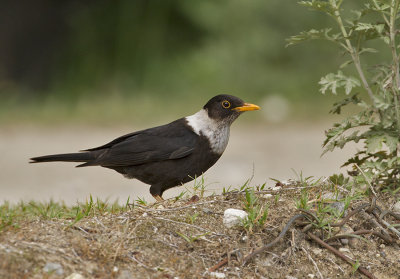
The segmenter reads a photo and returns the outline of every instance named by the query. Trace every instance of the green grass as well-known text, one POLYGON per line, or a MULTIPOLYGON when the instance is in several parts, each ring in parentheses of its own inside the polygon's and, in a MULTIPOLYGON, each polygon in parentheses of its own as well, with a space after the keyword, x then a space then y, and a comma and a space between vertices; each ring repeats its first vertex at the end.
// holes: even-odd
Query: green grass
POLYGON ((25 221, 31 219, 33 220, 37 218, 44 219, 65 219, 71 226, 85 217, 111 213, 112 214, 117 214, 131 209, 135 205, 131 205, 129 196, 127 200, 122 206, 118 201, 111 203, 107 200, 103 201, 99 199, 94 200, 92 196, 84 203, 78 203, 73 206, 68 206, 61 202, 55 202, 51 200, 48 202, 38 202, 34 201, 26 202, 21 201, 17 204, 13 205, 8 202, 4 202, 0 207, 0 231, 1 231, 8 227, 13 228, 19 228, 19 221, 25 221))

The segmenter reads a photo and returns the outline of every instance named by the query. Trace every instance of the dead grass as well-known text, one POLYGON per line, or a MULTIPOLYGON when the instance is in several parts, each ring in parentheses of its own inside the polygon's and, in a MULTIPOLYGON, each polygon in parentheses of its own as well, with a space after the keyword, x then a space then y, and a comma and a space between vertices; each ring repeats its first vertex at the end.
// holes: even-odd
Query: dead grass
MULTIPOLYGON (((277 245, 255 257, 243 266, 240 261, 255 249, 274 240, 292 216, 299 213, 295 201, 300 199, 302 194, 299 189, 283 190, 255 192, 261 204, 269 204, 268 219, 262 227, 255 227, 252 233, 242 228, 227 229, 222 222, 223 211, 228 208, 243 209, 244 193, 234 192, 202 198, 194 203, 187 200, 168 200, 161 204, 154 204, 146 206, 124 207, 117 210, 92 210, 78 220, 74 217, 66 214, 56 217, 37 214, 22 214, 0 230, 0 278, 64 278, 74 272, 90 278, 216 278, 208 270, 227 257, 229 262, 215 271, 225 274, 226 278, 284 278, 289 275, 298 278, 363 278, 354 268, 308 239, 298 225, 291 228, 286 235, 277 245), (61 264, 64 274, 45 273, 42 268, 49 262, 61 264), (272 197, 264 197, 267 192, 272 193, 272 197)), ((350 247, 344 253, 379 278, 398 278, 400 273, 399 240, 389 245, 373 235, 367 235, 350 247)), ((385 209, 395 202, 394 196, 382 193, 378 200, 378 205, 385 209)), ((355 229, 364 226, 365 220, 360 220, 356 215, 347 223, 355 229)), ((349 210, 364 201, 355 199, 350 205, 349 210)), ((321 190, 317 188, 311 188, 311 194, 321 190)))

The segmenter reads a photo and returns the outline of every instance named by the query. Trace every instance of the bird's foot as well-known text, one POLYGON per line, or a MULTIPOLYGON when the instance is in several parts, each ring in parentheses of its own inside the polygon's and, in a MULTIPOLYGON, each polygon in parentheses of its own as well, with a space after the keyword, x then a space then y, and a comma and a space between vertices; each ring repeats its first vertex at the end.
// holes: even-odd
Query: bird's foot
POLYGON ((165 200, 159 195, 152 195, 156 200, 158 202, 162 202, 165 200))

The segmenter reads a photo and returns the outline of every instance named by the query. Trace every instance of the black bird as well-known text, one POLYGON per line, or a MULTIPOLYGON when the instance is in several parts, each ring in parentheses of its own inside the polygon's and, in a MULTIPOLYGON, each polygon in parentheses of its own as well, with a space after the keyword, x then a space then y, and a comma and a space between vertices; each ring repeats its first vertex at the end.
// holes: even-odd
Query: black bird
POLYGON ((163 192, 168 189, 182 184, 192 180, 197 176, 201 175, 213 165, 220 158, 226 147, 229 139, 230 127, 242 112, 261 109, 257 105, 246 103, 237 97, 229 95, 218 95, 209 100, 205 106, 195 114, 179 119, 168 124, 131 133, 120 137, 104 145, 74 153, 50 155, 31 158, 31 163, 59 161, 72 162, 83 162, 76 167, 95 166, 100 166, 112 169, 122 174, 128 178, 135 178, 147 184, 151 185, 150 192, 157 201, 161 201, 163 192))

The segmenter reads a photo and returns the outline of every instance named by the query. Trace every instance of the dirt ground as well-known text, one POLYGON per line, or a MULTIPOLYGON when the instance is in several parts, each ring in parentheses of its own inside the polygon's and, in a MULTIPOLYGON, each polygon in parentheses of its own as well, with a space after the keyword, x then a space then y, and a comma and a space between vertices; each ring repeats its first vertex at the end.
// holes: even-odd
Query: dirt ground
MULTIPOLYGON (((8 227, 0 233, 0 278, 64 278, 75 273, 87 278, 286 278, 367 278, 350 265, 313 241, 303 231, 305 224, 297 223, 290 227, 286 235, 271 248, 244 262, 247 256, 256 249, 274 240, 291 217, 299 213, 294 203, 301 195, 300 189, 295 187, 284 187, 279 190, 269 190, 257 193, 260 204, 269 204, 269 212, 265 225, 255 228, 250 232, 242 227, 227 228, 223 225, 222 218, 225 209, 230 208, 242 209, 244 202, 244 193, 235 193, 205 197, 193 202, 187 199, 176 201, 172 199, 160 204, 138 206, 118 214, 103 213, 91 215, 74 224, 69 219, 53 219, 34 218, 20 223, 18 227, 8 227), (59 268, 50 272, 46 271, 46 267, 49 263, 56 264, 59 268)), ((386 243, 383 239, 371 234, 366 234, 356 241, 343 244, 337 240, 331 244, 337 249, 375 277, 380 279, 399 278, 400 270, 399 239, 392 238, 392 243, 386 243)), ((356 231, 362 229, 371 229, 372 223, 362 217, 361 211, 348 219, 347 224, 356 231)), ((379 196, 377 204, 384 210, 388 209, 396 200, 387 194, 379 196)), ((353 210, 370 199, 354 200, 347 211, 353 210)), ((314 227, 310 232, 319 237, 327 239, 328 235, 321 235, 321 230, 314 227)), ((393 224, 400 221, 386 215, 385 220, 393 224)), ((321 190, 317 187, 310 189, 310 195, 318 194, 321 190)), ((332 235, 338 234, 338 228, 332 227, 332 235)))
MULTIPOLYGON (((6 200, 14 203, 23 200, 49 201, 52 197, 55 201, 63 201, 70 205, 85 201, 90 194, 101 199, 118 200, 124 203, 130 195, 131 200, 141 196, 150 202, 149 186, 138 181, 126 179, 114 171, 98 167, 92 167, 75 169, 73 163, 28 164, 29 158, 35 156, 58 153, 75 152, 79 150, 101 145, 121 135, 144 127, 100 127, 74 126, 46 127, 21 125, 15 126, 0 127, 0 203, 6 200)), ((324 138, 323 131, 331 126, 328 124, 297 123, 290 125, 275 125, 261 124, 249 127, 244 123, 236 123, 232 126, 230 141, 225 152, 216 165, 206 172, 205 177, 210 195, 213 191, 220 192, 223 187, 241 185, 254 174, 253 184, 272 183, 269 178, 284 179, 296 177, 292 169, 299 173, 302 171, 304 176, 327 176, 338 172, 340 166, 355 149, 354 146, 320 157, 322 150, 321 145, 324 138)), ((185 188, 178 187, 165 192, 164 197, 175 197, 185 188)))

